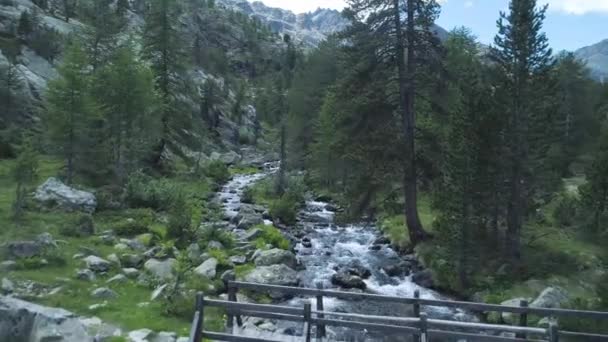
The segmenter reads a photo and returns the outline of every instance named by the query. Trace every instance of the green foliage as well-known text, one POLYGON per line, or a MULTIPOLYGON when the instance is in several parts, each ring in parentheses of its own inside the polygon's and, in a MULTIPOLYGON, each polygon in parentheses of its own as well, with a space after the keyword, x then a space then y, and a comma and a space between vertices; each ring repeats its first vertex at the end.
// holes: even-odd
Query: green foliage
POLYGON ((169 214, 169 220, 167 234, 168 238, 176 240, 178 246, 183 247, 190 241, 193 234, 192 229, 192 213, 186 198, 186 195, 182 192, 177 192, 173 198, 173 202, 169 214))
POLYGON ((140 172, 135 172, 129 177, 126 188, 126 203, 133 208, 150 208, 160 210, 166 210, 172 207, 172 204, 177 190, 175 184, 167 179, 155 179, 140 172))
POLYGON ((18 33, 23 36, 26 36, 32 33, 34 29, 34 24, 32 20, 31 15, 29 11, 23 11, 20 16, 19 19, 17 30, 18 33))
POLYGON ((138 221, 134 219, 129 219, 124 221, 113 226, 114 231, 118 236, 122 236, 131 237, 141 234, 148 233, 150 228, 144 223, 138 221))
POLYGON ((61 34, 51 27, 42 26, 35 29, 30 35, 28 39, 29 43, 28 45, 40 56, 50 61, 54 61, 57 56, 61 53, 64 46, 61 34))
POLYGON ((16 184, 16 193, 13 205, 13 216, 15 220, 19 221, 22 217, 27 195, 31 190, 29 187, 37 180, 39 163, 38 158, 38 154, 33 145, 32 137, 24 137, 19 155, 12 171, 13 177, 16 184))
POLYGON ((272 202, 269 209, 269 213, 273 219, 287 225, 292 225, 296 223, 297 215, 298 204, 291 196, 285 195, 280 198, 272 202))
POLYGON ((555 201, 556 201, 555 206, 553 209, 552 216, 556 223, 560 225, 560 226, 569 227, 573 226, 579 218, 578 214, 578 210, 580 206, 580 202, 577 196, 573 194, 569 193, 560 193, 555 201))
POLYGON ((230 180, 231 174, 229 169, 222 161, 216 160, 217 161, 212 161, 207 164, 204 169, 204 174, 209 178, 219 185, 223 184, 230 180))
POLYGON ((198 237, 202 242, 206 244, 212 241, 216 241, 221 243, 224 247, 229 248, 234 247, 235 243, 235 238, 233 234, 221 227, 212 225, 208 225, 203 229, 198 229, 198 237))
POLYGON ((252 228, 253 229, 259 229, 263 232, 261 236, 256 239, 255 242, 256 248, 265 249, 267 245, 271 245, 275 248, 286 250, 290 249, 290 243, 283 235, 280 230, 279 230, 273 226, 267 225, 259 225, 252 228))

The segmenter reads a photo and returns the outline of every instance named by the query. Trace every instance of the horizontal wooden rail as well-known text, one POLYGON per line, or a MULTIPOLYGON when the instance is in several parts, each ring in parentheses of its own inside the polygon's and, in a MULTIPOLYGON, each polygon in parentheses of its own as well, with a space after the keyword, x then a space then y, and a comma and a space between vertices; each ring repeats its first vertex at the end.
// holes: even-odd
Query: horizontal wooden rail
POLYGON ((587 333, 576 332, 566 331, 559 331, 559 335, 562 337, 575 337, 584 338, 588 340, 588 341, 599 342, 604 342, 604 341, 608 342, 608 335, 597 334, 587 333))
POLYGON ((237 310, 256 311, 260 312, 277 313, 292 315, 303 315, 303 309, 294 307, 261 304, 243 303, 219 300, 214 300, 204 299, 204 306, 215 307, 219 307, 224 308, 228 310, 232 309, 237 310))
POLYGON ((461 309, 479 312, 493 312, 534 315, 544 317, 573 317, 597 319, 604 319, 608 320, 608 312, 591 311, 564 309, 540 308, 531 307, 511 306, 460 301, 438 300, 417 298, 389 296, 373 294, 343 292, 332 290, 293 287, 274 285, 258 284, 235 281, 231 281, 228 286, 244 289, 259 291, 278 292, 286 294, 306 296, 323 296, 342 299, 353 300, 369 300, 381 302, 385 302, 405 304, 417 304, 427 306, 444 307, 461 309))
POLYGON ((446 320, 428 319, 428 325, 433 327, 452 328, 468 329, 475 330, 518 333, 527 334, 545 335, 548 334, 547 329, 539 328, 525 327, 506 325, 492 324, 468 322, 450 321, 446 320))
POLYGON ((204 338, 216 341, 237 342, 282 342, 280 341, 275 341, 266 339, 258 338, 233 335, 222 333, 211 332, 207 331, 202 331, 202 335, 204 338))
POLYGON ((411 327, 394 325, 384 324, 368 323, 352 321, 340 320, 328 319, 312 318, 312 323, 333 326, 375 331, 397 333, 402 333, 406 334, 415 335, 419 333, 419 329, 411 327))
POLYGON ((432 329, 427 331, 429 337, 457 338, 462 339, 466 339, 466 341, 479 341, 516 342, 520 341, 525 342, 535 341, 542 342, 546 342, 546 340, 535 340, 522 338, 512 337, 498 336, 479 334, 453 331, 433 330, 432 329))

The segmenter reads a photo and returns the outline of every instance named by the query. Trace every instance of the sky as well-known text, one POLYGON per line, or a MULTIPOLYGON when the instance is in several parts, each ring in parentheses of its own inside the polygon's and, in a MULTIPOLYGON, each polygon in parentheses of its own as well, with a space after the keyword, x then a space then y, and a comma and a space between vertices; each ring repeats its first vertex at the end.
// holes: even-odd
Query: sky
MULTIPOLYGON (((608 0, 539 0, 539 4, 548 2, 549 8, 544 29, 554 50, 573 50, 596 43, 608 38, 608 0)), ((442 14, 436 23, 448 30, 458 26, 468 26, 482 43, 488 44, 492 42, 493 38, 497 31, 496 26, 499 11, 507 9, 509 0, 441 0, 442 5, 442 14)), ((262 0, 265 4, 269 6, 289 9, 297 13, 312 11, 320 7, 324 8, 341 9, 345 6, 345 0, 262 0)))

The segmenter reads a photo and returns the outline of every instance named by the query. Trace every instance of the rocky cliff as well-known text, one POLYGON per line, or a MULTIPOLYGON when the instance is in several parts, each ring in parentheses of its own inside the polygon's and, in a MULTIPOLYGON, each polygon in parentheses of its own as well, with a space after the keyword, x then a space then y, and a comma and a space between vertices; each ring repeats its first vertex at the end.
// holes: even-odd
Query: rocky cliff
POLYGON ((575 52, 576 57, 585 62, 590 70, 593 77, 598 80, 604 82, 608 81, 608 38, 596 44, 582 48, 576 51, 575 52))

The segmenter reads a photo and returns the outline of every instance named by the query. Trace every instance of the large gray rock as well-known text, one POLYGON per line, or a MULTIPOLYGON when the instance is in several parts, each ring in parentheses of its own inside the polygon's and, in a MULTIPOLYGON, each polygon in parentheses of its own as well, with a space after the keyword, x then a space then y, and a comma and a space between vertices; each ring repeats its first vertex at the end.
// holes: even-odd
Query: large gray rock
POLYGON ((348 289, 357 289, 366 290, 367 286, 361 277, 345 272, 339 272, 332 275, 331 280, 332 284, 348 289))
POLYGON ((259 252, 254 261, 255 265, 260 266, 268 266, 282 264, 287 266, 292 269, 297 266, 297 260, 294 254, 288 251, 280 249, 272 249, 259 252))
POLYGON ((91 293, 92 297, 99 299, 113 299, 118 297, 117 293, 108 288, 102 287, 103 288, 98 288, 93 290, 91 293))
POLYGON ((0 296, 0 341, 21 342, 93 342, 94 338, 87 333, 87 329, 75 315, 62 309, 49 308, 27 302, 13 298, 0 296))
POLYGON ((83 259, 84 263, 86 264, 87 268, 94 272, 99 273, 104 273, 109 271, 111 267, 111 263, 108 261, 99 257, 92 255, 89 256, 83 259))
POLYGON ((297 272, 282 263, 278 265, 266 266, 257 267, 248 274, 246 275, 244 280, 248 282, 255 283, 273 285, 293 286, 297 286, 299 283, 297 272))
POLYGON ((214 258, 210 258, 204 262, 194 270, 194 273, 198 275, 199 276, 205 277, 209 279, 213 279, 216 276, 217 272, 218 260, 214 258))
POLYGON ((432 288, 434 285, 434 280, 432 271, 428 269, 427 269, 420 271, 413 274, 412 279, 413 282, 423 287, 428 288, 432 288))
POLYGON ((149 259, 144 265, 144 269, 153 276, 159 279, 164 280, 168 280, 173 278, 173 271, 176 260, 174 259, 159 260, 155 259, 149 259))
POLYGON ((142 265, 144 260, 142 256, 135 254, 122 254, 120 257, 121 264, 126 268, 138 268, 142 265))
POLYGON ((35 241, 14 241, 8 243, 5 248, 8 254, 8 258, 14 258, 18 259, 25 258, 29 258, 42 255, 43 251, 43 246, 39 242, 35 241))
MULTIPOLYGON (((507 312, 504 312, 500 314, 502 319, 505 323, 512 324, 516 323, 519 319, 519 315, 515 315, 511 313, 507 312)), ((528 299, 526 298, 515 298, 504 301, 499 304, 505 306, 519 307, 522 301, 528 301, 528 299)))
POLYGON ((93 213, 97 206, 97 202, 96 197, 92 193, 79 190, 69 187, 54 177, 48 179, 45 183, 38 187, 35 193, 34 198, 38 201, 44 204, 49 204, 56 205, 64 210, 73 211, 82 211, 88 213, 93 213))
POLYGON ((542 291, 540 295, 530 304, 531 307, 546 308, 560 308, 569 302, 569 297, 567 292, 563 289, 559 287, 548 287, 542 291))

